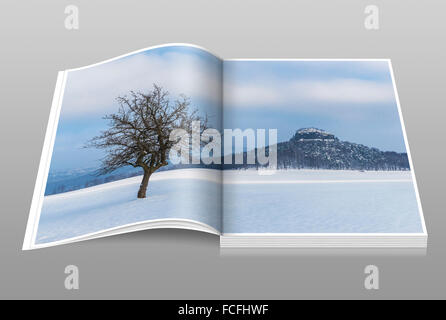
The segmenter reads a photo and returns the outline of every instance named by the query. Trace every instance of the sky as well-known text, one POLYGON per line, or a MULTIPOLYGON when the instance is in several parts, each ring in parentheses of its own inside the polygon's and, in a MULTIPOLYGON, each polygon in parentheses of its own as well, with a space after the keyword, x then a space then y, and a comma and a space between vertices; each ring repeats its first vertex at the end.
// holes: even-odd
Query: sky
POLYGON ((388 151, 406 152, 388 61, 277 61, 257 61, 232 60, 224 62, 224 128, 278 128, 278 141, 288 141, 299 128, 314 127, 331 132, 342 140, 358 143, 388 151))
POLYGON ((100 166, 100 160, 104 155, 104 151, 84 147, 88 140, 97 135, 108 128, 108 122, 102 118, 108 114, 116 112, 119 106, 116 101, 116 97, 128 94, 131 91, 149 92, 155 83, 169 92, 169 96, 173 101, 182 94, 190 98, 192 109, 197 109, 201 115, 207 115, 211 126, 220 130, 222 118, 222 61, 203 50, 192 47, 173 46, 158 48, 141 52, 89 68, 72 71, 68 73, 54 148, 50 171, 55 172, 76 169, 94 168, 100 166))
POLYGON ((51 165, 51 172, 98 167, 104 151, 83 148, 88 140, 107 129, 107 121, 101 117, 117 111, 116 97, 128 94, 130 90, 146 92, 156 83, 169 91, 172 100, 183 94, 190 98, 192 108, 197 109, 202 115, 207 114, 213 127, 221 130, 222 122, 224 128, 278 129, 278 141, 288 141, 297 130, 304 127, 315 127, 329 131, 341 139, 389 151, 406 152, 388 63, 384 61, 256 61, 231 60, 223 62, 206 51, 194 47, 172 46, 148 50, 89 68, 78 69, 68 73, 51 165))

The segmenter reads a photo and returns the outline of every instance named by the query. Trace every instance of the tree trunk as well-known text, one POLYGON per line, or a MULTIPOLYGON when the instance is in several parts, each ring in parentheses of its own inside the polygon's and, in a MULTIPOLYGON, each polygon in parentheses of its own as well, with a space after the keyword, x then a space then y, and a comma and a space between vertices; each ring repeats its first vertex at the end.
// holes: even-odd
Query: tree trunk
POLYGON ((151 173, 148 171, 144 171, 144 175, 141 183, 140 186, 137 196, 139 198, 146 198, 146 192, 149 180, 151 173))

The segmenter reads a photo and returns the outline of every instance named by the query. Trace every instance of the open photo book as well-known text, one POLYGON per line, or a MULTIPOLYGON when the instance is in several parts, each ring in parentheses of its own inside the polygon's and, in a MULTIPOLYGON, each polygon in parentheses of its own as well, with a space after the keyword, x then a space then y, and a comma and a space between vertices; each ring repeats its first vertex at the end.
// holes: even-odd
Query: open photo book
POLYGON ((426 248, 427 234, 390 59, 223 59, 198 46, 186 44, 169 44, 145 49, 85 67, 63 71, 58 74, 24 240, 23 249, 28 250, 142 230, 161 228, 179 228, 211 233, 219 236, 221 247, 282 248, 342 247, 399 248, 426 248))

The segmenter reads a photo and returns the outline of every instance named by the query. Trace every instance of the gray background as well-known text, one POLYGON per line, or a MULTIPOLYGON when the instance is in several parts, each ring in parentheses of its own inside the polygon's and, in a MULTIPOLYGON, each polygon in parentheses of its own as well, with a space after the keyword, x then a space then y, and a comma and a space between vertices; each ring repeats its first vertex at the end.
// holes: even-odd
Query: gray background
POLYGON ((0 80, 1 96, 0 136, 1 146, 0 169, 0 298, 445 298, 446 230, 444 206, 444 140, 445 92, 444 83, 445 65, 445 1, 439 1, 240 1, 75 1, 4 1, 0 3, 1 65, 0 80), (195 232, 164 230, 142 232, 23 253, 21 248, 55 83, 57 70, 83 66, 145 47, 169 42, 188 42, 203 46, 225 58, 391 58, 393 64, 429 234, 429 246, 425 256, 412 252, 396 252, 341 250, 299 250, 287 252, 248 252, 241 254, 221 254, 217 237, 195 232), (367 4, 377 4, 380 9, 380 31, 368 31, 363 27, 364 9, 367 4), (380 291, 364 290, 364 266, 375 263, 380 269, 380 291), (67 4, 79 5, 80 13, 80 30, 70 32, 64 28, 64 9, 67 4), (80 268, 80 291, 64 290, 64 266, 74 264, 80 268))

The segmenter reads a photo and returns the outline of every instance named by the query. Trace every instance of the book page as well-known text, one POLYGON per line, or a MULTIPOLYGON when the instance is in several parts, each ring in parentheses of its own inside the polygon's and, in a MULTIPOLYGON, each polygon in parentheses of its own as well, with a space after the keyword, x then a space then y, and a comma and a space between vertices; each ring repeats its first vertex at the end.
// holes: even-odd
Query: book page
POLYGON ((34 198, 24 248, 26 249, 80 240, 106 234, 118 233, 123 230, 138 230, 132 226, 148 227, 147 221, 155 222, 158 227, 186 227, 220 234, 221 228, 221 174, 219 164, 205 165, 200 158, 200 143, 197 150, 194 127, 201 135, 206 128, 221 130, 222 114, 222 61, 210 53, 196 46, 176 44, 146 49, 87 67, 67 71, 63 73, 63 86, 59 83, 52 110, 52 119, 49 124, 36 190, 34 198))
POLYGON ((224 65, 224 128, 229 129, 241 128, 234 136, 243 135, 240 139, 232 138, 234 144, 241 140, 243 145, 225 149, 228 161, 224 166, 223 209, 223 235, 243 234, 422 234, 426 232, 414 174, 391 67, 389 60, 305 60, 225 60, 224 65), (237 153, 240 161, 236 163, 237 153))

